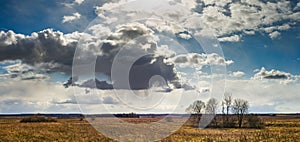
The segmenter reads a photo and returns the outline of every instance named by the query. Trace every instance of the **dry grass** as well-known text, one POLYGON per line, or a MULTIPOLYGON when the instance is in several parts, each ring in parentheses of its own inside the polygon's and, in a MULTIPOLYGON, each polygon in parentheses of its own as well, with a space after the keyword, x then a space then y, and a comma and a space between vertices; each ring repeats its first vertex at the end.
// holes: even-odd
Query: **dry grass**
MULTIPOLYGON (((99 133, 86 121, 82 121, 78 118, 70 119, 60 119, 56 122, 48 123, 20 123, 20 119, 14 118, 2 118, 0 121, 0 141, 113 141, 99 133)), ((224 129, 198 129, 184 126, 179 130, 170 136, 161 141, 169 142, 174 141, 214 141, 299 141, 300 135, 300 118, 277 118, 263 118, 266 124, 266 129, 230 129, 232 128, 224 129)), ((127 118, 126 121, 133 122, 143 122, 154 121, 148 118, 146 119, 130 118, 132 119, 127 118)))
POLYGON ((109 139, 99 133, 86 121, 80 121, 80 119, 60 119, 56 122, 48 123, 19 123, 20 119, 0 119, 0 141, 109 141, 109 139))

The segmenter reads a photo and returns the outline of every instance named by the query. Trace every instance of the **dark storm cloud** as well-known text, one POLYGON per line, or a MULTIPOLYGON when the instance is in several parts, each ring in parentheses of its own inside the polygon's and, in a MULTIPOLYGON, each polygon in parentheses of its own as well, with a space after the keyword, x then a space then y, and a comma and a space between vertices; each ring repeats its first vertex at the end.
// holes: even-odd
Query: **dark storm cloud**
MULTIPOLYGON (((111 76, 111 71, 113 62, 120 50, 124 53, 124 47, 126 52, 119 57, 117 61, 122 62, 131 62, 133 57, 145 53, 149 54, 136 59, 130 69, 128 78, 130 85, 131 89, 137 90, 141 89, 145 89, 149 88, 149 81, 153 76, 158 75, 162 77, 167 81, 173 84, 176 88, 180 88, 181 84, 178 82, 179 80, 173 64, 167 64, 164 62, 165 56, 154 56, 154 51, 159 50, 154 36, 152 35, 153 31, 143 25, 137 24, 127 25, 121 26, 115 35, 119 36, 110 36, 107 40, 113 40, 118 45, 106 44, 102 45, 102 52, 103 56, 99 57, 98 56, 96 70, 109 76, 111 76), (144 49, 142 45, 148 45, 148 47, 144 49), (127 43, 133 39, 133 44, 127 43)), ((126 87, 127 81, 119 79, 126 74, 117 74, 117 75, 112 82, 114 82, 115 89, 128 89, 126 87)))
POLYGON ((0 37, 0 61, 9 60, 15 60, 20 59, 24 63, 28 64, 33 65, 41 63, 56 63, 67 66, 71 66, 78 38, 79 38, 79 34, 77 32, 67 35, 62 34, 64 33, 54 31, 50 29, 47 29, 33 34, 30 36, 26 36, 18 34, 13 33, 12 31, 8 31, 7 33, 1 32, 0 37))
POLYGON ((288 79, 290 76, 283 74, 277 74, 275 75, 269 75, 263 77, 266 79, 288 79))
MULTIPOLYGON (((164 78, 166 82, 170 83, 176 88, 180 88, 182 87, 173 64, 166 64, 164 61, 164 55, 154 56, 155 51, 159 50, 157 46, 157 37, 154 36, 152 30, 141 24, 134 24, 120 25, 115 32, 110 34, 104 43, 97 46, 98 38, 92 42, 86 42, 87 46, 87 49, 82 49, 89 53, 84 52, 81 56, 89 58, 91 52, 97 57, 96 60, 95 73, 102 73, 108 76, 111 76, 111 71, 114 59, 121 49, 125 46, 130 46, 126 50, 126 55, 122 56, 122 62, 127 62, 131 57, 145 53, 150 53, 149 55, 143 56, 136 60, 135 61, 130 69, 129 77, 128 77, 131 88, 126 88, 125 82, 118 80, 110 80, 115 83, 113 84, 119 86, 114 89, 145 89, 149 88, 149 81, 153 75, 158 75, 164 78), (140 45, 148 45, 147 47, 139 46, 140 45), (128 44, 133 41, 132 45, 128 44)), ((7 32, 1 32, 0 37, 0 61, 9 60, 21 60, 22 64, 27 64, 37 68, 41 68, 49 72, 57 72, 55 71, 64 72, 70 74, 77 43, 82 34, 76 32, 69 34, 64 34, 58 31, 54 31, 49 29, 34 33, 30 36, 26 36, 15 33, 11 31, 7 32)), ((101 89, 113 89, 112 84, 108 84, 107 82, 97 81, 96 84, 96 88, 101 89)), ((77 79, 72 78, 64 84, 65 88, 76 84, 77 79)), ((89 80, 85 83, 77 86, 84 87, 88 87, 89 80)), ((34 79, 29 77, 26 79, 34 79)), ((86 64, 90 62, 85 62, 86 64)))
POLYGON ((293 76, 292 74, 277 70, 271 69, 273 70, 268 71, 263 67, 254 75, 254 79, 289 79, 293 76))
POLYGON ((105 81, 100 81, 97 79, 92 79, 85 81, 85 82, 78 86, 81 86, 79 87, 91 88, 95 88, 104 90, 108 90, 113 89, 113 86, 105 81))
MULTIPOLYGON (((101 89, 133 89, 134 90, 147 89, 150 87, 149 81, 153 76, 158 75, 160 76, 177 88, 181 88, 181 83, 179 83, 179 79, 176 71, 173 64, 166 64, 164 61, 165 57, 163 55, 155 56, 155 51, 158 50, 156 38, 153 34, 152 30, 141 24, 126 24, 128 25, 123 25, 118 28, 115 33, 113 33, 107 38, 105 43, 101 47, 101 55, 97 56, 95 70, 98 73, 103 73, 108 76, 112 76, 112 68, 114 61, 119 63, 117 65, 123 66, 124 64, 124 68, 120 67, 119 70, 125 70, 129 62, 132 62, 130 69, 128 78, 126 80, 122 80, 123 77, 126 76, 125 71, 114 75, 116 76, 110 81, 114 84, 109 84, 106 82, 98 81, 96 80, 96 88, 101 89), (145 55, 134 59, 136 55, 145 55), (130 85, 130 88, 127 87, 128 81, 130 85), (125 54, 120 54, 120 52, 125 54)), ((81 87, 87 87, 92 85, 90 84, 95 84, 92 79, 89 81, 84 83, 81 87)))

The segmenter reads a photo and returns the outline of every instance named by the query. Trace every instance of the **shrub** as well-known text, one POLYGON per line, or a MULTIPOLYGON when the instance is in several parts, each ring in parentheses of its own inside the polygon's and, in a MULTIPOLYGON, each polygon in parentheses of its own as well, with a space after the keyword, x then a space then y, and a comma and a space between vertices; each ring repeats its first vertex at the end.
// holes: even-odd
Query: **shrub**
POLYGON ((246 121, 247 119, 248 126, 249 128, 253 128, 260 129, 265 128, 265 124, 264 123, 257 115, 251 115, 253 114, 249 115, 248 114, 246 121))
POLYGON ((226 128, 236 128, 237 126, 236 127, 236 122, 235 115, 225 115, 227 116, 222 116, 223 121, 221 127, 226 128))
POLYGON ((44 122, 57 122, 57 120, 49 117, 37 116, 30 116, 32 117, 28 117, 21 119, 21 121, 19 122, 24 123, 29 123, 44 122))

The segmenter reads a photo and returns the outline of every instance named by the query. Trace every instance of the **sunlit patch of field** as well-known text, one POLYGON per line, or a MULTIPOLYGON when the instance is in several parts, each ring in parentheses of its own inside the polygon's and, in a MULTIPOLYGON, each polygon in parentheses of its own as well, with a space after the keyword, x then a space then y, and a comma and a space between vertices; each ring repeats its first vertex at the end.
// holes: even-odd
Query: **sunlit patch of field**
MULTIPOLYGON (((266 129, 238 129, 234 128, 214 129, 213 128, 201 129, 194 128, 187 125, 182 126, 177 132, 162 140, 166 142, 177 141, 247 141, 299 141, 300 135, 300 118, 274 117, 263 117, 263 119, 266 124, 266 129)), ((20 119, 16 118, 0 118, 0 141, 112 141, 112 140, 97 132, 86 120, 80 121, 80 118, 66 119, 57 119, 57 122, 45 123, 20 123, 20 119)), ((155 118, 121 118, 130 123, 147 123, 159 121, 161 119, 155 118)), ((171 121, 176 121, 175 119, 171 121)), ((117 127, 122 127, 118 125, 117 127)))

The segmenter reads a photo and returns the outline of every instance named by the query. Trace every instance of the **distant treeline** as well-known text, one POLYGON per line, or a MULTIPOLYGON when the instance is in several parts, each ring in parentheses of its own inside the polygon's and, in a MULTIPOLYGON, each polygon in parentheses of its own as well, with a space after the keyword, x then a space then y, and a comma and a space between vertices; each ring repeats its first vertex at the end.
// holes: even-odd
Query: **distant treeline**
MULTIPOLYGON (((87 116, 100 117, 114 117, 112 116, 119 117, 131 117, 136 118, 147 117, 151 118, 152 117, 164 117, 168 115, 170 116, 179 117, 188 117, 191 115, 189 114, 139 114, 133 113, 135 114, 129 113, 110 114, 90 114, 86 115, 82 114, 44 114, 40 113, 37 115, 48 117, 65 118, 75 118, 87 116)), ((286 117, 300 117, 300 113, 266 113, 262 114, 260 113, 255 115, 262 116, 269 116, 286 117)), ((33 114, 25 113, 27 114, 0 114, 0 118, 3 117, 26 117, 36 115, 38 114, 31 113, 33 114)), ((218 116, 223 114, 216 114, 218 116)))

